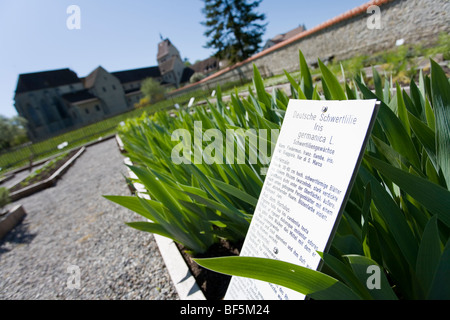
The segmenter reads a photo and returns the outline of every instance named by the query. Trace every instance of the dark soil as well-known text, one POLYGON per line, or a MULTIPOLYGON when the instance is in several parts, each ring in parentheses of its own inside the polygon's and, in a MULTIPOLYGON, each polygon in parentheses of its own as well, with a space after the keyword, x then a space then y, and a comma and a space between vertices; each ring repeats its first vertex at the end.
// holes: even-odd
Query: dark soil
MULTIPOLYGON (((181 253, 196 281, 205 296, 206 300, 221 300, 225 295, 229 283, 231 279, 231 276, 218 273, 204 268, 200 266, 192 260, 193 256, 181 245, 177 243, 177 246, 181 253)), ((231 243, 222 239, 220 242, 215 244, 206 252, 202 254, 198 254, 193 258, 205 258, 227 256, 238 256, 244 242, 235 243, 231 243)))
POLYGON ((9 190, 9 192, 14 192, 24 188, 25 187, 45 180, 52 176, 54 173, 70 159, 79 151, 79 149, 75 149, 75 150, 70 151, 66 156, 52 164, 50 167, 45 170, 43 170, 39 173, 33 177, 23 182, 16 185, 9 190))

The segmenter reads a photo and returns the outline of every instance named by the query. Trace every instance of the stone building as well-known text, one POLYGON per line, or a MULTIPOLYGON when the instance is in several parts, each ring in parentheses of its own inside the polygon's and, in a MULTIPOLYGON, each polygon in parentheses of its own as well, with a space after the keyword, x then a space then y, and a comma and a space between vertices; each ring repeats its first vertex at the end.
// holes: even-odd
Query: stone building
POLYGON ((63 95, 74 93, 84 89, 83 84, 75 72, 69 69, 56 70, 24 74, 19 75, 19 77, 14 98, 15 102, 15 107, 19 115, 28 120, 28 131, 31 139, 35 140, 47 138, 77 127, 80 122, 79 111, 73 107, 64 100, 63 95))
POLYGON ((109 72, 100 66, 83 78, 79 78, 75 72, 69 69, 63 69, 23 74, 19 75, 14 99, 17 112, 28 121, 28 131, 31 141, 39 141, 119 114, 131 110, 138 103, 143 96, 141 90, 142 81, 148 78, 152 78, 164 85, 178 87, 182 84, 188 82, 195 70, 185 67, 178 50, 167 39, 158 44, 157 66, 113 72, 109 72))
POLYGON ((101 102, 100 106, 105 116, 111 116, 125 112, 128 105, 125 99, 125 93, 121 83, 118 78, 113 75, 100 66, 83 79, 85 89, 89 90, 90 93, 99 98, 101 102))
POLYGON ((143 97, 140 90, 142 81, 148 78, 154 78, 161 83, 162 79, 158 66, 120 71, 111 73, 100 66, 83 78, 79 78, 75 72, 69 69, 46 71, 19 75, 15 96, 15 107, 19 115, 27 119, 29 136, 32 141, 39 141, 86 125, 91 124, 124 112, 131 110, 134 106, 143 97))
POLYGON ((208 76, 219 70, 221 66, 221 62, 218 58, 214 57, 211 57, 197 62, 191 66, 189 67, 191 68, 197 73, 199 73, 205 76, 208 76))
POLYGON ((62 95, 62 97, 65 101, 71 108, 72 115, 79 125, 84 125, 93 123, 103 119, 105 115, 101 107, 102 103, 100 99, 91 93, 88 89, 78 91, 69 93, 62 95))
POLYGON ((185 66, 180 56, 178 49, 171 43, 169 39, 166 39, 161 41, 158 45, 157 59, 158 65, 162 78, 163 82, 174 85, 175 87, 179 87, 181 83, 187 82, 194 72, 193 70, 185 66))
POLYGON ((300 26, 289 31, 285 33, 276 35, 276 36, 266 41, 266 42, 262 50, 265 50, 275 45, 291 38, 295 36, 300 33, 304 32, 307 28, 303 25, 300 25, 300 26))
POLYGON ((158 66, 153 66, 151 67, 143 68, 114 72, 111 74, 118 78, 121 83, 125 93, 125 97, 129 108, 133 107, 135 103, 139 103, 140 99, 144 97, 140 89, 143 81, 148 78, 152 78, 161 83, 162 81, 162 77, 158 66))

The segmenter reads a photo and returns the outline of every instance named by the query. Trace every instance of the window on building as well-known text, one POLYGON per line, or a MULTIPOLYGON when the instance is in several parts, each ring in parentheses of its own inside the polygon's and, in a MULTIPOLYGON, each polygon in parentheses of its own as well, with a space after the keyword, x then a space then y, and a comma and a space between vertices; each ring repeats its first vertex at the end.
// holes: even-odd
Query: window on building
POLYGON ((99 105, 95 105, 95 109, 98 111, 100 111, 100 106, 99 105))
POLYGON ((112 85, 112 89, 115 90, 116 90, 116 89, 115 85, 112 85))
POLYGON ((102 87, 103 91, 106 92, 107 91, 105 87, 102 87))
POLYGON ((87 114, 89 114, 89 109, 87 107, 85 110, 86 115, 87 114))

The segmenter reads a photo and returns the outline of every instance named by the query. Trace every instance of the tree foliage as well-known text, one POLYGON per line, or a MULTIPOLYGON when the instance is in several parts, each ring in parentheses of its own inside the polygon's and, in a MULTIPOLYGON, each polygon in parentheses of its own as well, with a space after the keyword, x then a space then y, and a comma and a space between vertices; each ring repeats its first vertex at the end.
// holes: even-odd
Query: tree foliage
POLYGON ((254 12, 262 0, 251 1, 243 0, 204 0, 205 6, 202 10, 207 20, 201 23, 207 28, 205 34, 209 39, 205 47, 216 49, 215 56, 221 59, 226 59, 232 62, 243 61, 258 51, 265 31, 266 24, 262 24, 265 19, 265 15, 254 12))
POLYGON ((28 139, 26 129, 26 121, 24 118, 17 116, 10 118, 0 115, 0 151, 5 150, 18 145, 25 143, 28 139))
POLYGON ((156 102, 164 98, 165 90, 165 89, 159 82, 152 78, 146 78, 142 83, 141 87, 141 91, 148 100, 152 103, 156 102))

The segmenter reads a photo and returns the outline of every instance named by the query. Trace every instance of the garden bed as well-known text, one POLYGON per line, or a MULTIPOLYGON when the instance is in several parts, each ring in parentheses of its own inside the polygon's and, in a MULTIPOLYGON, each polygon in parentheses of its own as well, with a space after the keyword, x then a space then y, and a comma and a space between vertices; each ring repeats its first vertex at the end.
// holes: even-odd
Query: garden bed
POLYGON ((221 240, 220 242, 211 246, 209 250, 203 254, 199 254, 194 257, 181 245, 177 243, 176 245, 178 248, 197 283, 207 300, 219 300, 223 299, 232 276, 221 274, 202 267, 192 260, 194 258, 206 258, 228 256, 238 256, 244 242, 234 244, 224 240, 221 240))
POLYGON ((79 156, 84 152, 85 148, 84 147, 76 149, 70 151, 64 155, 54 159, 53 161, 49 161, 46 165, 29 176, 25 179, 9 189, 11 201, 15 201, 19 199, 51 186, 63 175, 79 156))
MULTIPOLYGON (((180 258, 173 255, 169 258, 170 252, 163 252, 168 251, 167 244, 161 244, 157 241, 161 253, 170 272, 173 268, 181 270, 180 265, 184 263, 191 273, 186 275, 181 280, 177 279, 172 279, 176 286, 180 286, 181 283, 185 281, 187 277, 193 277, 200 290, 202 291, 203 295, 206 300, 219 300, 223 299, 232 276, 221 274, 202 267, 192 260, 195 258, 203 258, 238 255, 243 245, 243 240, 238 243, 232 243, 226 240, 222 240, 211 246, 207 252, 193 256, 184 246, 178 243, 174 242, 174 246, 181 254, 180 258)), ((146 191, 140 184, 132 183, 130 179, 137 178, 132 171, 128 169, 127 183, 131 192, 137 195, 146 191)), ((120 151, 123 152, 123 142, 117 134, 116 139, 120 151)), ((180 294, 180 291, 186 291, 177 287, 181 299, 190 299, 190 294, 180 294)), ((133 165, 129 158, 125 158, 124 163, 128 165, 133 165)), ((188 291, 196 291, 191 289, 188 291)))
MULTIPOLYGON (((341 84, 337 75, 319 61, 321 84, 315 83, 303 54, 299 52, 301 77, 299 81, 286 73, 292 88, 291 97, 280 90, 268 95, 259 71, 254 67, 254 91, 251 97, 245 100, 235 97, 227 104, 221 102, 219 94, 216 106, 189 108, 130 120, 120 133, 124 137, 125 148, 136 165, 129 167, 137 177, 131 179, 138 197, 150 199, 144 202, 133 197, 107 196, 110 200, 132 210, 147 220, 129 223, 130 227, 170 238, 195 252, 209 252, 202 257, 222 255, 213 249, 217 239, 240 239, 244 237, 261 192, 267 163, 251 162, 239 167, 239 153, 249 155, 245 143, 238 143, 247 130, 280 130, 290 99, 334 101, 339 100, 380 100, 380 111, 371 137, 372 145, 366 150, 358 175, 335 234, 329 257, 325 257, 323 272, 318 273, 292 265, 264 259, 238 258, 207 259, 198 262, 209 269, 235 276, 252 277, 296 290, 314 299, 444 299, 450 297, 447 269, 450 218, 448 210, 450 204, 448 160, 448 148, 441 148, 433 142, 449 139, 448 125, 449 81, 446 70, 435 61, 430 60, 430 76, 420 71, 418 85, 413 79, 409 88, 393 93, 394 89, 402 89, 401 84, 373 69, 373 90, 360 76, 341 84), (230 140, 233 153, 224 153, 223 140, 217 144, 218 136, 230 127, 244 130, 230 140), (379 266, 378 275, 379 290, 371 290, 363 271, 366 266, 379 266), (431 262, 429 252, 433 252, 434 257, 431 262), (208 144, 215 137, 214 144, 208 144)), ((222 299, 230 277, 223 277, 221 285, 213 279, 218 275, 213 273, 206 283, 201 278, 204 271, 194 263, 184 248, 179 247, 171 252, 179 257, 175 264, 190 268, 185 277, 174 278, 175 287, 187 277, 198 282, 190 292, 204 290, 204 299, 222 299), (211 285, 217 291, 209 293, 211 285)), ((193 299, 192 294, 180 295, 180 299, 193 299)), ((275 136, 271 136, 267 143, 275 145, 275 136)), ((258 148, 254 141, 255 152, 266 149, 258 148)), ((165 250, 160 249, 163 257, 165 250)))

